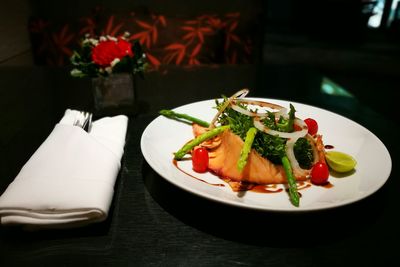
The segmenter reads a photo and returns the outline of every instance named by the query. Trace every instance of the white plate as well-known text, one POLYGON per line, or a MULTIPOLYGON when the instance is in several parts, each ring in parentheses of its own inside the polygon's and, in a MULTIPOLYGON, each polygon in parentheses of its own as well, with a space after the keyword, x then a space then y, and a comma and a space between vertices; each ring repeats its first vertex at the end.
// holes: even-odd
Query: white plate
MULTIPOLYGON (((214 186, 195 179, 179 170, 173 165, 173 153, 180 149, 187 141, 193 138, 192 130, 190 125, 160 116, 151 122, 144 131, 141 138, 141 150, 148 164, 160 175, 173 184, 196 195, 227 204, 253 209, 275 211, 307 211, 325 209, 342 206, 362 199, 372 194, 384 185, 391 172, 391 158, 384 144, 372 133, 362 126, 344 117, 326 110, 299 103, 291 102, 297 110, 296 117, 303 118, 312 117, 319 122, 319 133, 323 135, 324 144, 333 145, 335 150, 351 154, 357 161, 356 171, 349 175, 341 178, 331 176, 329 180, 333 187, 328 189, 320 186, 314 186, 301 190, 302 196, 300 202, 300 207, 295 207, 291 204, 285 191, 269 194, 248 191, 240 193, 233 192, 230 186, 214 175, 210 173, 201 174, 192 172, 191 161, 180 161, 179 166, 189 173, 210 183, 226 184, 224 187, 214 186)), ((207 100, 182 106, 174 109, 176 112, 185 113, 209 122, 215 116, 215 100, 207 100)), ((254 99, 266 101, 289 107, 289 102, 280 100, 252 98, 254 99)))

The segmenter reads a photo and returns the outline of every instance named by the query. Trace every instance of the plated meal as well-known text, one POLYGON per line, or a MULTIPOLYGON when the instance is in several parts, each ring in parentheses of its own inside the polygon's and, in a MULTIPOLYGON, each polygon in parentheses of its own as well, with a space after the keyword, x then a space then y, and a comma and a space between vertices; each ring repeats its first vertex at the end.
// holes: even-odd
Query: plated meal
POLYGON ((157 118, 147 127, 142 136, 141 145, 143 154, 150 165, 162 176, 171 182, 191 192, 217 201, 247 207, 270 210, 309 210, 339 206, 361 199, 379 189, 390 175, 391 161, 386 149, 379 139, 363 127, 345 118, 330 112, 298 103, 290 103, 285 101, 254 98, 247 98, 248 90, 244 89, 229 97, 199 102, 187 105, 171 110, 160 110, 161 116, 157 118), (390 163, 383 165, 382 177, 374 180, 369 174, 363 182, 360 177, 368 166, 365 149, 373 149, 390 163), (358 144, 347 145, 350 140, 373 142, 371 146, 363 147, 358 144), (337 123, 341 123, 345 128, 337 130, 337 123), (348 141, 343 139, 348 131, 348 141))
MULTIPOLYGON (((195 137, 174 154, 174 160, 182 160, 186 154, 191 154, 193 170, 199 173, 210 171, 214 173, 230 184, 234 191, 250 190, 255 187, 279 184, 287 184, 291 202, 295 206, 300 206, 300 199, 297 182, 310 180, 314 185, 328 185, 329 171, 327 163, 325 149, 322 139, 322 135, 318 134, 318 124, 312 117, 302 120, 296 117, 296 110, 291 103, 289 112, 285 107, 264 101, 250 100, 244 98, 248 93, 248 89, 244 89, 220 102, 216 101, 216 115, 210 123, 201 120, 186 114, 181 114, 168 110, 161 110, 161 114, 170 118, 186 119, 193 123, 193 132, 195 137)), ((333 154, 335 159, 329 166, 336 171, 347 172, 353 170, 356 165, 356 160, 349 155, 340 152, 333 154)))

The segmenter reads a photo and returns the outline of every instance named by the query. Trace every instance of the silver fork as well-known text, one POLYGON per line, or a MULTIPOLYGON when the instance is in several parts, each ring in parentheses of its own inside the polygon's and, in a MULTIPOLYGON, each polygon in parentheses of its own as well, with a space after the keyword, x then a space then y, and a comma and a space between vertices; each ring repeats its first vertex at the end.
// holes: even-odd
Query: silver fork
POLYGON ((81 127, 83 129, 87 132, 90 132, 92 124, 92 113, 84 111, 80 111, 76 118, 74 123, 72 124, 75 126, 81 127))

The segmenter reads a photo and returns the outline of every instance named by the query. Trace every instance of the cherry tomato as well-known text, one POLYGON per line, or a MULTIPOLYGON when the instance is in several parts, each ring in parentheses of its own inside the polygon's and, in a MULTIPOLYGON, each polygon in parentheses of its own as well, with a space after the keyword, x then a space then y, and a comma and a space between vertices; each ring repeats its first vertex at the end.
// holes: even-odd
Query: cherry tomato
POLYGON ((192 156, 192 160, 193 170, 200 173, 206 172, 208 168, 209 158, 208 152, 207 149, 203 148, 197 148, 193 151, 192 156))
POLYGON ((329 176, 329 170, 327 164, 326 164, 322 162, 317 162, 313 167, 311 171, 311 182, 317 185, 321 185, 327 183, 329 176))
POLYGON ((307 124, 308 129, 308 133, 313 136, 314 135, 318 132, 318 124, 315 120, 311 118, 308 118, 303 121, 307 124))

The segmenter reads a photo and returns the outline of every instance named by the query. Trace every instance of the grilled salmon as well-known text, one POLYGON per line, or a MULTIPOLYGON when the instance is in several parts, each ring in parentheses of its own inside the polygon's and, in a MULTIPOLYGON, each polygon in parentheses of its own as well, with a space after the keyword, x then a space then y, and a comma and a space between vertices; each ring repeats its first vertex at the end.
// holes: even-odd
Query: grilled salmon
MULTIPOLYGON (((225 130, 221 135, 214 139, 209 140, 203 145, 209 150, 209 169, 222 178, 235 181, 259 184, 278 184, 287 182, 285 172, 282 166, 273 164, 272 162, 258 154, 254 149, 250 152, 247 164, 241 172, 237 167, 237 163, 240 157, 241 150, 244 144, 242 139, 229 130, 225 130)), ((196 136, 206 131, 206 129, 194 123, 193 128, 194 135, 196 136)), ((304 176, 299 176, 295 179, 300 181, 308 179, 304 176)))

